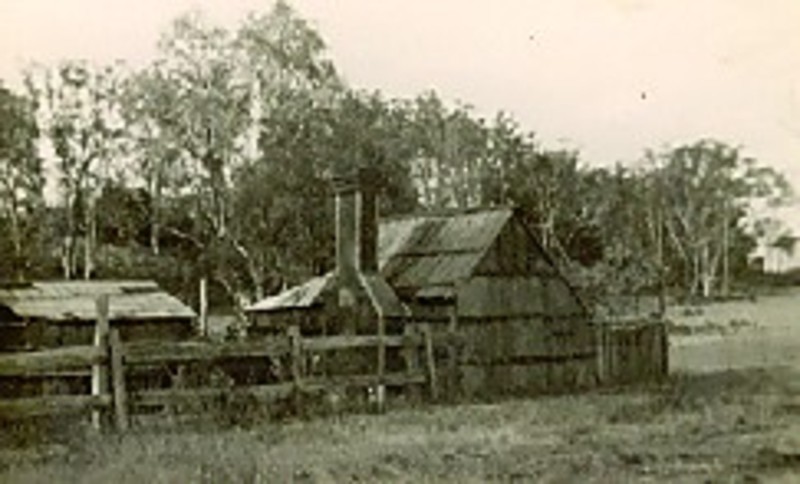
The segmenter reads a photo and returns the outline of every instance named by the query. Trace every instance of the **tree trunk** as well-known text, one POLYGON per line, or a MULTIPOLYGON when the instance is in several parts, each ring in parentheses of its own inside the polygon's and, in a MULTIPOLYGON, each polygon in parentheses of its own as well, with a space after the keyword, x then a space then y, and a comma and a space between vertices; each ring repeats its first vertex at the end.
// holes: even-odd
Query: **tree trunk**
POLYGON ((72 256, 74 243, 71 235, 67 235, 62 240, 61 260, 62 268, 62 272, 64 279, 69 280, 72 278, 73 270, 72 256))
POLYGON ((94 252, 96 243, 96 230, 95 209, 94 202, 90 195, 86 196, 85 222, 86 232, 84 236, 84 268, 83 279, 90 280, 94 271, 94 252))
POLYGON ((151 216, 150 245, 153 255, 159 255, 160 250, 159 237, 160 239, 161 197, 162 183, 160 170, 160 166, 156 168, 156 169, 151 188, 151 216))
POLYGON ((727 299, 730 295, 730 267, 729 256, 730 244, 729 221, 729 203, 726 199, 724 209, 723 225, 722 256, 722 275, 721 292, 723 297, 727 299))
POLYGON ((666 285, 665 276, 664 257, 663 234, 664 230, 663 223, 663 213, 660 207, 658 208, 656 220, 656 233, 657 255, 658 285, 658 308, 659 316, 662 317, 666 314, 666 285))
POLYGON ((74 244, 74 205, 69 188, 65 199, 66 229, 66 233, 62 241, 62 267, 64 279, 69 280, 73 277, 73 269, 72 256, 74 244))
POLYGON ((710 272, 710 267, 708 251, 708 247, 704 246, 702 253, 700 269, 701 274, 702 288, 702 294, 704 299, 710 298, 711 294, 711 288, 713 275, 710 272))
POLYGON ((690 286, 689 293, 691 297, 695 297, 698 295, 701 284, 701 267, 700 256, 699 251, 696 251, 693 256, 692 261, 692 266, 691 281, 690 286))
POLYGON ((24 281, 24 274, 22 260, 22 246, 21 233, 16 195, 12 191, 11 195, 9 216, 10 220, 10 232, 13 249, 13 259, 14 277, 19 281, 24 281))

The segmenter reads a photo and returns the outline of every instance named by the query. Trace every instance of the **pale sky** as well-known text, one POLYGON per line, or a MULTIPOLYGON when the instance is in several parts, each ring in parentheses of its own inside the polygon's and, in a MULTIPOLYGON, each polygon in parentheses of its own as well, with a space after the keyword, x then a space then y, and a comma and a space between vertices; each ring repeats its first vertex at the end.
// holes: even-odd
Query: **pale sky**
MULTIPOLYGON (((290 3, 320 31, 339 70, 352 86, 381 90, 392 96, 411 96, 433 87, 445 99, 457 99, 475 106, 479 113, 489 116, 500 109, 512 113, 525 129, 535 131, 544 146, 578 148, 587 163, 630 162, 640 157, 644 149, 711 137, 744 147, 745 153, 785 172, 800 193, 800 0, 296 0, 290 3)), ((153 56, 157 37, 175 16, 191 8, 200 8, 213 20, 232 27, 250 10, 267 10, 272 0, 0 0, 0 79, 18 86, 18 73, 26 61, 51 63, 63 58, 86 58, 101 62, 123 59, 137 66, 153 56)))

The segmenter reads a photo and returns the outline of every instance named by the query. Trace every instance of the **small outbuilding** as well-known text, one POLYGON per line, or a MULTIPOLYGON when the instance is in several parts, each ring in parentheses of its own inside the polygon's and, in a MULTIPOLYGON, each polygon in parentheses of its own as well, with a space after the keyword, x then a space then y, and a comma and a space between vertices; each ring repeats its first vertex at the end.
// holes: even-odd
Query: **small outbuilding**
POLYGON ((519 211, 507 206, 436 214, 416 215, 385 220, 381 225, 379 250, 381 273, 408 306, 415 321, 430 322, 435 331, 456 333, 460 342, 455 380, 456 390, 471 396, 489 393, 529 393, 563 391, 594 385, 596 376, 596 342, 589 315, 576 292, 538 241, 519 211))
POLYGON ((461 346, 455 351, 442 347, 436 364, 447 370, 443 383, 448 393, 479 397, 505 393, 523 394, 568 390, 594 385, 597 377, 596 337, 588 313, 577 294, 536 238, 519 211, 504 207, 411 215, 378 221, 375 180, 361 171, 352 177, 336 180, 337 270, 258 302, 249 308, 251 335, 277 333, 296 323, 305 332, 358 331, 330 321, 359 321, 358 326, 374 334, 376 322, 380 317, 390 332, 401 332, 404 325, 428 323, 434 332, 455 335, 461 346))
POLYGON ((63 346, 92 344, 95 324, 97 317, 96 299, 102 295, 109 295, 109 322, 111 326, 119 328, 122 341, 147 340, 175 341, 189 338, 194 334, 196 315, 192 309, 173 296, 164 291, 153 281, 142 280, 130 281, 47 281, 0 284, 0 351, 31 350, 63 346))

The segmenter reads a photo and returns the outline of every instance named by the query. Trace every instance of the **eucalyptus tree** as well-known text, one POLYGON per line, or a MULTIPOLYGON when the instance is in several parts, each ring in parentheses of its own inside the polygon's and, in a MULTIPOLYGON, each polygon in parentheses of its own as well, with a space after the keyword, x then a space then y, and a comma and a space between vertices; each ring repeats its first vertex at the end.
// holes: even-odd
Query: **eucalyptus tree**
POLYGON ((280 149, 265 150, 271 140, 300 135, 310 116, 323 117, 342 85, 325 53, 325 46, 318 34, 284 2, 278 2, 268 13, 250 16, 233 31, 210 24, 201 14, 193 13, 179 17, 159 41, 159 59, 133 77, 128 87, 128 121, 136 138, 136 155, 142 177, 147 180, 152 202, 151 248, 156 252, 161 234, 186 240, 191 249, 186 256, 198 265, 198 275, 210 277, 239 305, 263 292, 265 265, 263 239, 256 236, 262 224, 243 222, 252 219, 240 212, 251 207, 241 201, 255 195, 271 196, 266 192, 281 185, 281 181, 256 178, 262 182, 259 192, 247 185, 254 174, 280 177, 284 174, 275 170, 280 149), (170 223, 177 218, 165 213, 163 194, 191 201, 189 223, 170 223), (287 132, 290 125, 299 129, 293 133, 287 132))
POLYGON ((124 133, 119 101, 121 70, 119 65, 98 66, 79 59, 60 62, 55 68, 36 66, 26 72, 27 83, 38 108, 44 137, 54 153, 56 170, 65 219, 63 234, 62 269, 65 278, 77 277, 79 268, 78 254, 81 244, 84 250, 83 277, 89 279, 94 269, 94 253, 96 234, 95 208, 94 202, 103 180, 112 176, 120 161, 121 145, 124 133))
POLYGON ((11 249, 1 251, 6 255, 0 263, 0 279, 11 277, 21 280, 29 275, 35 246, 34 240, 38 229, 37 216, 42 213, 44 180, 41 160, 36 145, 39 133, 35 115, 35 106, 32 98, 14 93, 0 83, 0 217, 3 229, 0 233, 0 245, 8 244, 11 249))
POLYGON ((754 159, 743 156, 739 149, 714 140, 701 140, 692 144, 683 145, 659 154, 649 154, 654 167, 651 176, 656 177, 660 188, 661 206, 665 209, 664 222, 670 245, 682 274, 684 288, 689 296, 711 297, 717 289, 724 294, 729 290, 731 274, 731 254, 744 255, 739 246, 750 243, 744 231, 744 224, 754 203, 759 200, 772 204, 780 204, 789 196, 791 189, 783 176, 772 168, 759 165, 754 159))
POLYGON ((488 173, 488 132, 484 122, 475 117, 470 106, 457 103, 450 107, 435 92, 431 91, 419 95, 407 104, 409 125, 404 134, 415 150, 410 162, 421 205, 430 208, 461 208, 479 205, 485 201, 481 191, 487 187, 488 173))

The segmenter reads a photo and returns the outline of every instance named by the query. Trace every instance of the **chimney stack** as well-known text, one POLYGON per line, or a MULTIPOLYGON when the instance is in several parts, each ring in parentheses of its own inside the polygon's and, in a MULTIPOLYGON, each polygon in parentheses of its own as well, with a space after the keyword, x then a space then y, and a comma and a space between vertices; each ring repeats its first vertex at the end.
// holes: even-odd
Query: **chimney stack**
POLYGON ((379 184, 379 175, 374 169, 360 168, 353 172, 335 176, 333 180, 336 198, 336 270, 341 282, 346 285, 358 286, 358 276, 363 273, 370 274, 377 273, 378 206, 377 195, 379 184))

